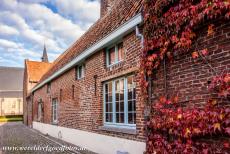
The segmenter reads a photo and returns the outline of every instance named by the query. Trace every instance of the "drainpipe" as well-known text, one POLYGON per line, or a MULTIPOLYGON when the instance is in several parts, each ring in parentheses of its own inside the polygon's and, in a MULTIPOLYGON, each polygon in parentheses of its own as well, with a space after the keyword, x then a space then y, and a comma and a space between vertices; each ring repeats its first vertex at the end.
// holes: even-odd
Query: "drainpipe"
POLYGON ((144 44, 144 38, 143 34, 141 34, 139 30, 138 25, 136 27, 136 36, 141 39, 141 46, 143 50, 144 44))

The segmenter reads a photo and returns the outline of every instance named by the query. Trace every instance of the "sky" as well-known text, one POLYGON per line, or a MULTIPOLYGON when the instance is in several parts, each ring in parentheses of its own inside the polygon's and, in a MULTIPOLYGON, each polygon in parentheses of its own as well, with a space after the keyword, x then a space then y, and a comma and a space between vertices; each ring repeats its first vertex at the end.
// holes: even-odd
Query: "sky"
POLYGON ((36 61, 40 61, 45 43, 48 54, 49 61, 53 61, 77 40, 100 16, 100 5, 99 0, 0 0, 0 66, 20 67, 24 67, 24 59, 27 59, 36 61))

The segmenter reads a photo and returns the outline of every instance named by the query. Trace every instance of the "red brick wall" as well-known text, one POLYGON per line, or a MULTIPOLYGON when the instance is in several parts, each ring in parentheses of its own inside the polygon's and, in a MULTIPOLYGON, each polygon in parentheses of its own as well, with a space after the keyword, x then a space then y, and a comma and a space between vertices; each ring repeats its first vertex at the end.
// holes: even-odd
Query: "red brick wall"
POLYGON ((37 118, 37 104, 40 98, 42 98, 44 105, 44 123, 51 123, 51 98, 58 98, 59 102, 58 118, 59 122, 58 125, 65 127, 79 129, 98 133, 103 134, 136 140, 144 141, 144 130, 143 109, 140 101, 137 101, 137 134, 135 135, 130 135, 122 133, 108 132, 100 129, 100 126, 103 126, 103 82, 129 73, 136 73, 137 91, 137 100, 140 98, 140 90, 139 86, 137 72, 140 62, 140 57, 141 51, 140 40, 135 36, 135 32, 132 33, 123 38, 123 43, 126 50, 126 56, 125 60, 117 65, 116 65, 111 69, 106 68, 105 56, 105 51, 103 50, 96 53, 87 59, 85 61, 85 77, 79 80, 75 80, 75 70, 74 68, 70 70, 55 80, 51 82, 51 94, 47 94, 46 91, 47 85, 38 90, 34 92, 34 104, 33 108, 34 114, 34 120, 38 119, 37 118), (73 84, 75 88, 75 99, 72 98, 72 88, 73 84), (95 81, 94 76, 97 75, 96 95, 95 97, 95 81), (62 89, 62 98, 60 102, 60 89, 62 89))
MULTIPOLYGON (((189 53, 183 54, 178 54, 172 63, 166 62, 167 91, 170 96, 179 92, 179 101, 184 102, 188 101, 193 104, 195 103, 200 105, 206 101, 210 96, 208 89, 208 81, 211 81, 213 74, 212 70, 202 58, 199 58, 195 60, 192 58, 191 54, 195 49, 193 48, 189 53)), ((218 73, 218 75, 224 70, 228 69, 230 72, 230 22, 220 20, 214 21, 215 27, 215 33, 211 36, 207 36, 207 25, 211 23, 206 23, 206 25, 199 28, 198 33, 199 34, 197 42, 198 42, 198 46, 197 50, 207 48, 210 54, 206 57, 207 60, 218 73)), ((164 95, 164 82, 163 63, 161 67, 157 72, 154 78, 153 83, 153 87, 152 91, 153 95, 153 99, 159 97, 160 95, 164 95)), ((218 96, 212 95, 213 98, 218 96)))

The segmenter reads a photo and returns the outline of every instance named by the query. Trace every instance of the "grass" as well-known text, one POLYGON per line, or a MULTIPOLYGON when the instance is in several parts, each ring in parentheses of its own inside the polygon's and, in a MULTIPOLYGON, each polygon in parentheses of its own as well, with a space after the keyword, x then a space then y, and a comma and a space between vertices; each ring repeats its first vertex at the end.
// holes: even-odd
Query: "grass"
POLYGON ((23 121, 23 116, 0 116, 0 122, 10 122, 23 121))

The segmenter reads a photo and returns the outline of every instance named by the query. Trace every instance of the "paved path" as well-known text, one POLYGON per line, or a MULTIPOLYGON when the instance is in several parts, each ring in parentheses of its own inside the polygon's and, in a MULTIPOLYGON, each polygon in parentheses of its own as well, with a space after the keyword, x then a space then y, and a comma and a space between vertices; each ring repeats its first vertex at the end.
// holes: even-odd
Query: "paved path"
POLYGON ((83 150, 78 150, 76 146, 51 137, 50 136, 46 136, 34 130, 27 127, 18 121, 17 123, 0 123, 0 154, 47 154, 68 154, 72 153, 83 154, 91 154, 93 153, 83 150), (30 149, 28 150, 24 149, 18 150, 18 149, 22 147, 23 148, 28 148, 26 147, 32 148, 36 147, 37 149, 39 148, 41 149, 39 150, 30 149), (2 147, 17 148, 17 149, 17 150, 6 150, 2 149, 2 147), (75 149, 63 149, 59 149, 64 146, 69 147, 75 147, 75 149), (41 148, 44 148, 43 151, 41 148))

